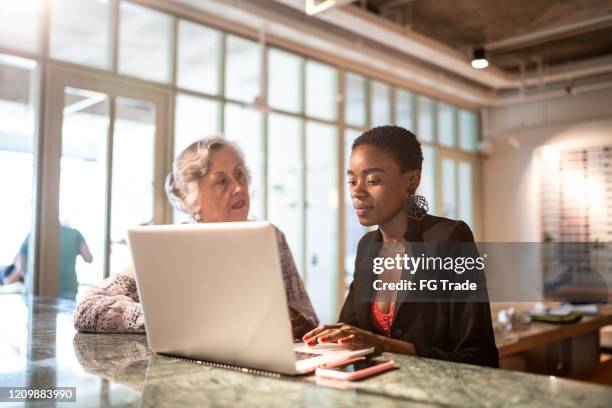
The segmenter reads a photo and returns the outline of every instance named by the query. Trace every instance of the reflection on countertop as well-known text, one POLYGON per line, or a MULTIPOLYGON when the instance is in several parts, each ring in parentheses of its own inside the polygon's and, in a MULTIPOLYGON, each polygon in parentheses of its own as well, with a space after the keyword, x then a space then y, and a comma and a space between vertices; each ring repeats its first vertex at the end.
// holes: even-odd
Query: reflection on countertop
POLYGON ((137 334, 131 334, 117 335, 113 334, 101 336, 84 333, 76 333, 73 339, 74 352, 83 369, 90 374, 97 375, 108 380, 126 385, 138 391, 142 391, 147 366, 152 354, 147 345, 146 336, 137 334))
POLYGON ((99 406, 119 405, 127 406, 225 406, 243 404, 250 406, 298 405, 303 406, 404 406, 408 404, 427 406, 554 406, 558 407, 593 406, 612 407, 612 388, 563 379, 406 356, 392 355, 385 356, 395 360, 399 369, 359 382, 348 384, 318 383, 313 376, 272 378, 198 364, 171 357, 155 355, 148 350, 145 335, 108 335, 75 333, 71 317, 74 304, 70 302, 36 298, 24 298, 18 295, 0 296, 0 385, 5 386, 24 386, 33 388, 47 386, 76 386, 78 405, 99 406))

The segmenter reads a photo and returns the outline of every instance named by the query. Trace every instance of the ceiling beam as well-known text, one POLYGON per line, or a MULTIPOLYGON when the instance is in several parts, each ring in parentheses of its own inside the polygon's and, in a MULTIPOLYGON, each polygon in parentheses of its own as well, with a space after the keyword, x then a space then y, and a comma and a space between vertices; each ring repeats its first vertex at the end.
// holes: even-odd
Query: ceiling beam
MULTIPOLYGON (((472 68, 466 56, 460 52, 430 38, 413 31, 407 30, 387 20, 382 17, 356 7, 347 7, 343 8, 335 8, 325 13, 318 14, 314 17, 376 42, 382 43, 401 52, 433 65, 494 89, 514 88, 520 85, 518 81, 494 67, 490 67, 486 70, 476 70, 472 68)), ((300 10, 302 6, 302 0, 276 0, 278 2, 300 10)))
POLYGON ((612 14, 607 14, 598 17, 573 23, 557 26, 512 37, 497 41, 487 43, 484 47, 488 51, 507 51, 522 48, 533 45, 551 41, 556 39, 570 37, 607 27, 612 26, 612 14))
MULTIPOLYGON (((307 20, 296 19, 293 15, 285 13, 280 9, 261 5, 265 2, 252 2, 248 0, 180 0, 164 1, 160 5, 161 0, 138 0, 139 3, 154 5, 164 10, 186 16, 196 21, 232 31, 247 36, 255 37, 264 23, 270 43, 292 51, 371 76, 384 75, 391 84, 400 81, 413 90, 437 98, 444 98, 466 106, 486 105, 493 94, 491 90, 475 86, 460 79, 448 76, 444 70, 438 69, 433 70, 410 62, 405 58, 389 55, 381 50, 363 46, 357 41, 341 37, 321 29, 307 20)), ((303 13, 303 0, 295 0, 291 6, 303 13)), ((330 14, 348 9, 360 9, 356 7, 347 7, 330 10, 330 14)), ((323 12, 321 16, 329 14, 323 12)))
POLYGON ((379 7, 381 11, 390 9, 406 5, 407 4, 414 2, 416 0, 394 0, 386 3, 381 4, 379 7))
POLYGON ((534 86, 543 83, 567 82, 582 78, 607 74, 612 72, 612 56, 605 56, 567 64, 549 71, 544 75, 540 76, 536 75, 530 75, 523 80, 524 85, 529 86, 534 86))

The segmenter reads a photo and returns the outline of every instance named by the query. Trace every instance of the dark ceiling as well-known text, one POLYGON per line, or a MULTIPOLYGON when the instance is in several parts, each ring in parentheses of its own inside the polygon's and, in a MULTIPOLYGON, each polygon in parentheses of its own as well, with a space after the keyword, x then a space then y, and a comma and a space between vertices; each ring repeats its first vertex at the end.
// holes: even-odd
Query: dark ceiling
POLYGON ((513 74, 520 72, 521 63, 525 63, 526 69, 534 69, 537 60, 541 59, 546 68, 606 56, 612 56, 612 0, 388 0, 362 0, 354 3, 354 7, 365 7, 370 11, 396 23, 444 44, 465 54, 466 60, 475 46, 493 45, 488 52, 489 60, 496 67, 513 74), (499 47, 493 43, 562 26, 566 28, 577 23, 583 27, 566 30, 561 34, 528 41, 516 41, 511 46, 499 47), (603 22, 592 21, 606 16, 610 18, 603 22))

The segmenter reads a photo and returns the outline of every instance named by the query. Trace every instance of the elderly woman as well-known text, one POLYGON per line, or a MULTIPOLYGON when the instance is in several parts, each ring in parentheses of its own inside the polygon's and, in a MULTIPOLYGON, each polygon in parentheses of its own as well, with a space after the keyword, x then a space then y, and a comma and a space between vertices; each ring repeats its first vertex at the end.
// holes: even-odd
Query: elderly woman
MULTIPOLYGON (((250 205, 248 189, 249 176, 242 153, 237 146, 221 138, 212 137, 194 142, 175 159, 172 173, 167 177, 166 188, 168 198, 176 208, 191 215, 195 222, 213 222, 246 221, 250 205)), ((104 333, 144 333, 145 329, 142 308, 139 301, 133 269, 129 267, 120 273, 104 280, 96 287, 89 291, 78 305, 74 315, 74 327, 80 331, 104 333)), ((278 245, 289 310, 294 336, 298 337, 318 324, 318 320, 295 265, 293 257, 282 232, 276 229, 278 245)), ((168 278, 170 285, 172 278, 170 272, 168 278)))

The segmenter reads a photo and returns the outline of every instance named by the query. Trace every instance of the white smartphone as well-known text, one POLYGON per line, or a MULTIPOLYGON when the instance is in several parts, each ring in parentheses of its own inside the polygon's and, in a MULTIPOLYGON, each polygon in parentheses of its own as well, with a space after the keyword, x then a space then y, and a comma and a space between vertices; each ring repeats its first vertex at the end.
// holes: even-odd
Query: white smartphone
POLYGON ((335 367, 326 367, 318 368, 315 373, 317 376, 348 381, 353 381, 365 378, 394 368, 394 363, 392 360, 386 361, 387 360, 367 359, 362 357, 347 364, 335 367))

